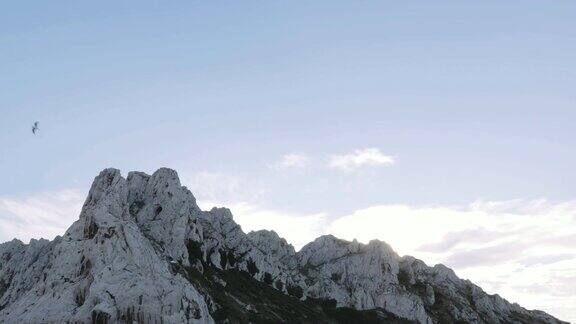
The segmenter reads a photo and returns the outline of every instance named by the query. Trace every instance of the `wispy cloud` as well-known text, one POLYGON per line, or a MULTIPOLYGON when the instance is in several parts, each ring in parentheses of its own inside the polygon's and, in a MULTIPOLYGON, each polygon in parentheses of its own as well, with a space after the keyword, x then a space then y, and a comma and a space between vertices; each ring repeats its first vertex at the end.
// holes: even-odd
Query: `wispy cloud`
POLYGON ((293 153, 287 154, 283 156, 279 161, 269 166, 272 168, 278 170, 282 169, 297 168, 303 168, 307 167, 310 163, 310 159, 307 155, 293 153))
POLYGON ((380 238, 388 242, 401 253, 420 255, 435 262, 458 260, 458 266, 465 266, 464 256, 469 253, 479 253, 488 247, 490 251, 498 246, 515 245, 515 249, 508 259, 513 261, 521 258, 538 255, 547 249, 567 253, 576 252, 576 248, 570 248, 576 241, 576 206, 573 201, 555 204, 541 200, 537 202, 519 200, 506 202, 475 202, 466 206, 424 206, 420 207, 400 204, 379 205, 359 210, 349 215, 336 219, 330 226, 330 231, 346 238, 357 238, 364 241, 374 238, 380 238), (497 205, 506 208, 493 208, 497 205), (532 212, 528 206, 533 206, 532 212))
POLYGON ((182 172, 180 175, 181 183, 189 189, 199 201, 217 201, 223 204, 233 204, 239 202, 251 202, 255 200, 264 193, 265 188, 253 180, 249 180, 244 177, 237 175, 232 175, 220 172, 202 171, 200 172, 182 172), (248 190, 245 188, 251 188, 248 190))
POLYGON ((190 189, 198 199, 212 200, 218 197, 223 200, 227 200, 238 193, 240 189, 241 180, 236 177, 217 172, 212 172, 202 171, 189 174, 185 173, 181 174, 181 183, 190 189))
POLYGON ((78 190, 67 189, 58 191, 41 193, 26 197, 0 197, 0 242, 17 238, 26 242, 32 238, 41 238, 51 239, 58 235, 62 235, 69 226, 78 218, 83 202, 85 198, 85 194, 78 190))
POLYGON ((388 166, 395 163, 395 159, 391 156, 385 155, 377 148, 366 148, 356 150, 352 153, 340 155, 333 155, 330 159, 328 165, 331 168, 348 171, 365 166, 388 166))
MULTIPOLYGON (((225 206, 232 211, 234 220, 239 224, 245 232, 260 230, 273 230, 290 243, 294 245, 297 250, 322 234, 328 222, 327 215, 323 213, 301 214, 272 209, 253 204, 245 203, 238 203, 225 206)), ((201 201, 198 205, 203 209, 208 210, 215 206, 221 206, 217 202, 201 201)))

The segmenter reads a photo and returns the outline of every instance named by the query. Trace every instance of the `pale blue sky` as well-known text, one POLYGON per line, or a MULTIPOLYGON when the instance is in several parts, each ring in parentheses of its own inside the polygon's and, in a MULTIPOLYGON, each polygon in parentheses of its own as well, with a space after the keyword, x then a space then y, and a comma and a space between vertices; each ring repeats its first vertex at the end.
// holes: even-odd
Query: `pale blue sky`
POLYGON ((457 203, 482 197, 488 199, 535 198, 567 199, 573 197, 576 180, 574 139, 576 135, 576 3, 572 1, 521 1, 419 1, 407 2, 389 1, 243 2, 236 1, 208 2, 188 1, 164 3, 135 1, 86 3, 74 1, 2 4, 0 10, 0 100, 1 194, 18 194, 88 184, 99 170, 110 165, 126 171, 137 169, 152 171, 161 166, 171 166, 182 172, 209 171, 242 176, 266 188, 267 203, 294 209, 318 210, 331 203, 346 209, 377 202, 457 203), (372 146, 398 158, 395 167, 372 170, 369 177, 316 170, 285 177, 264 167, 286 153, 297 152, 318 157, 372 146), (41 122, 40 136, 32 136, 28 127, 35 119, 41 122))
POLYGON ((152 172, 163 165, 176 169, 201 202, 229 203, 244 229, 273 228, 298 246, 320 234, 329 233, 365 241, 375 237, 387 241, 401 253, 415 254, 430 263, 441 261, 482 286, 529 307, 542 308, 566 319, 576 317, 576 241, 576 1, 428 1, 162 1, 5 1, 0 4, 0 241, 16 238, 53 237, 72 222, 94 176, 105 167, 152 172), (334 161, 349 161, 369 147, 395 163, 362 163, 348 169, 334 167, 334 161), (35 120, 40 121, 40 133, 34 137, 29 129, 35 120), (419 245, 447 247, 433 253, 419 245), (510 242, 519 248, 510 252, 510 242))

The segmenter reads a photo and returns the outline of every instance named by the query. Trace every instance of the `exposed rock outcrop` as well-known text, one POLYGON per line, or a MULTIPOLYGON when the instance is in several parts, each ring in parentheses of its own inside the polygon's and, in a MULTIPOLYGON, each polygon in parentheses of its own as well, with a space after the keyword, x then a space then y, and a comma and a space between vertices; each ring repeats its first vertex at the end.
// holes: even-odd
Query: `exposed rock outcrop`
POLYGON ((179 185, 175 172, 167 169, 161 169, 151 176, 131 173, 127 180, 121 177, 118 170, 106 169, 95 179, 78 221, 73 224, 63 237, 58 237, 53 241, 32 241, 28 246, 14 241, 0 245, 0 254, 3 260, 0 269, 0 277, 7 285, 0 298, 0 322, 12 323, 77 322, 85 323, 98 322, 140 321, 145 322, 212 322, 205 299, 191 283, 181 276, 172 274, 170 260, 178 259, 187 264, 186 239, 201 240, 200 231, 195 224, 198 210, 190 193, 179 185))
POLYGON ((118 170, 106 169, 95 178, 78 220, 61 236, 52 241, 32 240, 28 245, 16 240, 0 244, 0 323, 119 323, 292 322, 324 323, 347 322, 424 323, 563 323, 541 311, 529 311, 496 295, 489 295, 469 281, 459 279, 453 271, 441 265, 430 267, 411 257, 400 257, 385 243, 376 240, 366 244, 341 240, 331 236, 322 236, 296 252, 292 246, 272 231, 243 232, 227 208, 214 208, 208 212, 199 209, 191 192, 182 186, 175 171, 162 168, 151 175, 133 171, 124 179, 118 170))

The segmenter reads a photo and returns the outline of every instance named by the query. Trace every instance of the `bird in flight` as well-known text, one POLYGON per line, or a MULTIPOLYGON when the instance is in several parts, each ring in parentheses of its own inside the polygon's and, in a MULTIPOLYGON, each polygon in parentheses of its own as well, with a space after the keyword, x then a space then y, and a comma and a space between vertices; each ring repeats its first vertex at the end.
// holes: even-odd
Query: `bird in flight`
POLYGON ((37 134, 36 133, 39 129, 38 124, 39 126, 39 122, 37 121, 35 121, 32 127, 32 130, 33 134, 37 134))

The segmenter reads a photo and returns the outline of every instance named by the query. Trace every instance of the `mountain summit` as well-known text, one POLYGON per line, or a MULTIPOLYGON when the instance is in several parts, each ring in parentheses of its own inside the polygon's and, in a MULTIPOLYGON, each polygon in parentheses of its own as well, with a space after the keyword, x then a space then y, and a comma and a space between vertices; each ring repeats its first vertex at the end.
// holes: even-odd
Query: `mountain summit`
POLYGON ((106 169, 95 178, 79 217, 64 234, 52 240, 32 240, 27 244, 14 240, 0 245, 0 323, 353 323, 565 323, 541 311, 529 311, 496 295, 489 295, 470 281, 459 279, 452 270, 442 265, 431 267, 410 256, 399 257, 386 243, 375 240, 367 244, 345 241, 332 236, 321 236, 295 253, 294 248, 272 231, 243 232, 228 209, 220 208, 202 212, 189 190, 182 186, 175 171, 163 167, 151 175, 131 171, 125 179, 117 169, 106 169))

